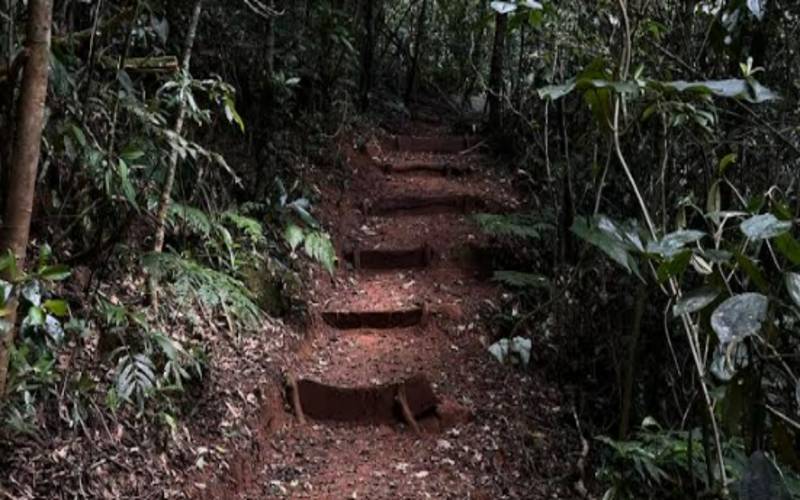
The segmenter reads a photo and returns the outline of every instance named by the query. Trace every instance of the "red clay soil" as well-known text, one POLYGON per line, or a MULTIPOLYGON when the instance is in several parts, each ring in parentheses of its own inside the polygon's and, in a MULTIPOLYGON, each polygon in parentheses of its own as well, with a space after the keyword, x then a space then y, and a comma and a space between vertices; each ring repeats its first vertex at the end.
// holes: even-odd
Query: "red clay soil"
MULTIPOLYGON (((382 149, 379 144, 392 145, 391 139, 373 140, 365 153, 347 146, 347 189, 343 193, 332 185, 320 186, 322 217, 341 251, 340 267, 333 279, 318 272, 311 296, 314 321, 303 349, 280 362, 297 383, 306 424, 291 415, 291 397, 266 409, 251 447, 229 462, 229 470, 207 479, 191 492, 198 498, 418 499, 578 498, 572 488, 579 444, 569 429, 570 415, 562 406, 560 394, 538 373, 500 365, 486 350, 494 339, 491 317, 503 291, 486 278, 482 251, 489 243, 465 211, 397 217, 394 213, 363 212, 365 198, 371 202, 413 196, 418 198, 469 197, 489 206, 513 208, 517 203, 511 180, 491 169, 489 161, 477 153, 461 155, 457 152, 475 141, 443 140, 450 154, 437 159, 473 168, 473 173, 458 178, 426 172, 386 173, 380 166, 396 160, 430 160, 430 154, 382 149), (386 250, 389 257, 422 248, 426 250, 425 267, 415 260, 402 269, 364 269, 396 266, 364 266, 364 255, 375 261, 377 254, 362 253, 361 267, 354 269, 353 248, 366 252, 386 250), (403 387, 413 420, 404 414, 397 395, 403 387), (410 428, 416 423, 422 431, 419 435, 410 428)), ((429 149, 442 142, 435 138, 413 141, 411 150, 429 149)))

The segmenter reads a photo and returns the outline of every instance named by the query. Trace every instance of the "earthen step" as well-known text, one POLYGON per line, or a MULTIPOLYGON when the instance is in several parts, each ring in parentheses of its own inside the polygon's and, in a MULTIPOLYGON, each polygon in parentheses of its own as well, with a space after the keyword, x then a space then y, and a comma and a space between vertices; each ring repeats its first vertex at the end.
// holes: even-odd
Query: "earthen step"
POLYGON ((322 313, 322 318, 325 323, 334 328, 342 330, 365 329, 382 329, 405 328, 424 324, 427 318, 427 309, 424 305, 417 308, 402 310, 378 311, 327 311, 322 313))
POLYGON ((388 162, 383 165, 383 171, 388 174, 425 173, 441 175, 451 177, 466 175, 472 173, 473 169, 467 166, 461 165, 456 165, 445 162, 439 162, 428 160, 398 160, 396 161, 388 162))
POLYGON ((483 210, 487 204, 480 198, 469 195, 443 195, 439 196, 409 196, 381 199, 373 202, 365 201, 361 209, 365 215, 383 216, 388 215, 431 215, 447 213, 469 213, 483 210))
POLYGON ((302 416, 315 420, 378 424, 398 422, 414 420, 435 412, 438 402, 430 383, 424 375, 417 375, 401 382, 365 387, 350 388, 327 385, 315 381, 303 379, 289 386, 289 399, 296 407, 299 402, 300 408, 295 407, 295 411, 302 411, 302 416), (295 389, 298 394, 291 394, 295 389), (405 404, 405 410, 401 399, 405 404))
POLYGON ((429 137, 407 136, 395 136, 393 141, 395 150, 410 152, 423 152, 449 154, 457 153, 465 150, 479 143, 474 137, 468 136, 435 136, 429 137))
POLYGON ((353 250, 345 252, 345 259, 351 263, 355 269, 380 270, 385 270, 419 268, 426 268, 432 263, 434 256, 433 250, 427 244, 420 247, 409 249, 361 249, 357 248, 353 250))

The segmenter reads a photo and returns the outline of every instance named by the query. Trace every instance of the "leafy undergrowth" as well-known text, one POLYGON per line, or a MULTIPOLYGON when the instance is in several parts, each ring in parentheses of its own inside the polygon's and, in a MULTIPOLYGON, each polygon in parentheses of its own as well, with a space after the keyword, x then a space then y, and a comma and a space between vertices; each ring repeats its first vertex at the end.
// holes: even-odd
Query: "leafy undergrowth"
MULTIPOLYGON (((189 477, 201 477, 207 464, 226 459, 240 440, 255 432, 250 426, 263 407, 264 387, 279 379, 274 359, 300 340, 304 319, 303 284, 336 265, 331 240, 311 214, 311 201, 301 197, 291 197, 279 182, 270 204, 250 204, 215 214, 191 206, 173 205, 168 218, 168 250, 163 253, 138 253, 136 240, 117 254, 104 278, 98 280, 88 268, 54 264, 48 246, 39 246, 38 265, 27 275, 17 272, 12 282, 0 282, 1 307, 18 295, 23 318, 19 338, 11 354, 9 392, 2 410, 0 433, 0 491, 15 498, 50 498, 55 490, 65 497, 121 498, 161 491, 166 498, 183 495, 189 477), (148 276, 157 281, 160 298, 157 309, 148 305, 148 276), (293 318, 290 326, 281 317, 293 318)), ((0 260, 5 269, 13 264, 13 259, 0 260)))

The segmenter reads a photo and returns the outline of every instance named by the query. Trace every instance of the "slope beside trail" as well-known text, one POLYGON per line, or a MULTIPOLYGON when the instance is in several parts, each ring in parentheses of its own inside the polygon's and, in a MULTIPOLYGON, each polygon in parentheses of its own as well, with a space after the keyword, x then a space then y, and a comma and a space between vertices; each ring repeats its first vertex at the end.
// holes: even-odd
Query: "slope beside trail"
POLYGON ((564 437, 570 424, 559 393, 534 369, 526 371, 500 365, 486 350, 494 340, 490 315, 501 299, 502 290, 486 276, 492 248, 474 222, 474 213, 513 210, 518 204, 512 180, 483 155, 475 139, 450 135, 439 127, 418 126, 405 135, 378 138, 361 147, 344 146, 345 187, 323 186, 321 212, 337 248, 341 264, 334 278, 318 275, 312 291, 312 327, 303 346, 282 367, 297 383, 282 403, 287 411, 296 410, 292 394, 296 394, 305 422, 295 413, 279 425, 271 420, 258 444, 231 464, 229 474, 214 491, 214 495, 235 498, 393 499, 410 498, 496 499, 501 498, 576 498, 571 486, 578 445, 564 437))

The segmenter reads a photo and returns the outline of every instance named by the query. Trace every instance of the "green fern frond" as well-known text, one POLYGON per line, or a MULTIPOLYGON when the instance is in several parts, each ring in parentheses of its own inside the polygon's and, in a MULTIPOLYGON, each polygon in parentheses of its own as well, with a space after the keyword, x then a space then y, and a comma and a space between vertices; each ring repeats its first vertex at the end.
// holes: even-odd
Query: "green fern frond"
POLYGON ((307 255, 313 259, 321 263, 330 274, 333 274, 336 261, 336 254, 335 249, 329 235, 320 231, 311 231, 306 234, 304 244, 304 250, 307 255))
POLYGON ((493 279, 507 286, 515 288, 547 288, 550 283, 548 279, 541 275, 515 271, 496 271, 493 276, 493 279))
POLYGON ((143 265, 150 274, 163 283, 167 283, 176 300, 183 305, 190 306, 192 299, 198 299, 211 308, 221 308, 230 313, 246 327, 256 327, 263 317, 263 313, 256 303, 251 293, 241 281, 227 274, 204 266, 192 260, 184 258, 176 254, 167 252, 158 254, 154 253, 143 256, 143 265))
POLYGON ((509 236, 530 239, 540 239, 543 233, 551 230, 555 227, 550 223, 542 219, 531 215, 513 214, 509 215, 499 214, 478 214, 475 217, 481 229, 486 233, 498 236, 509 236))
POLYGON ((202 210, 198 208, 173 202, 169 207, 168 216, 167 220, 172 228, 176 228, 180 226, 186 227, 192 233, 201 236, 209 236, 214 228, 215 224, 208 215, 202 210))
POLYGON ((254 244, 265 242, 264 229, 261 223, 254 218, 246 216, 232 210, 228 210, 222 214, 222 219, 230 223, 239 231, 251 239, 254 244))

